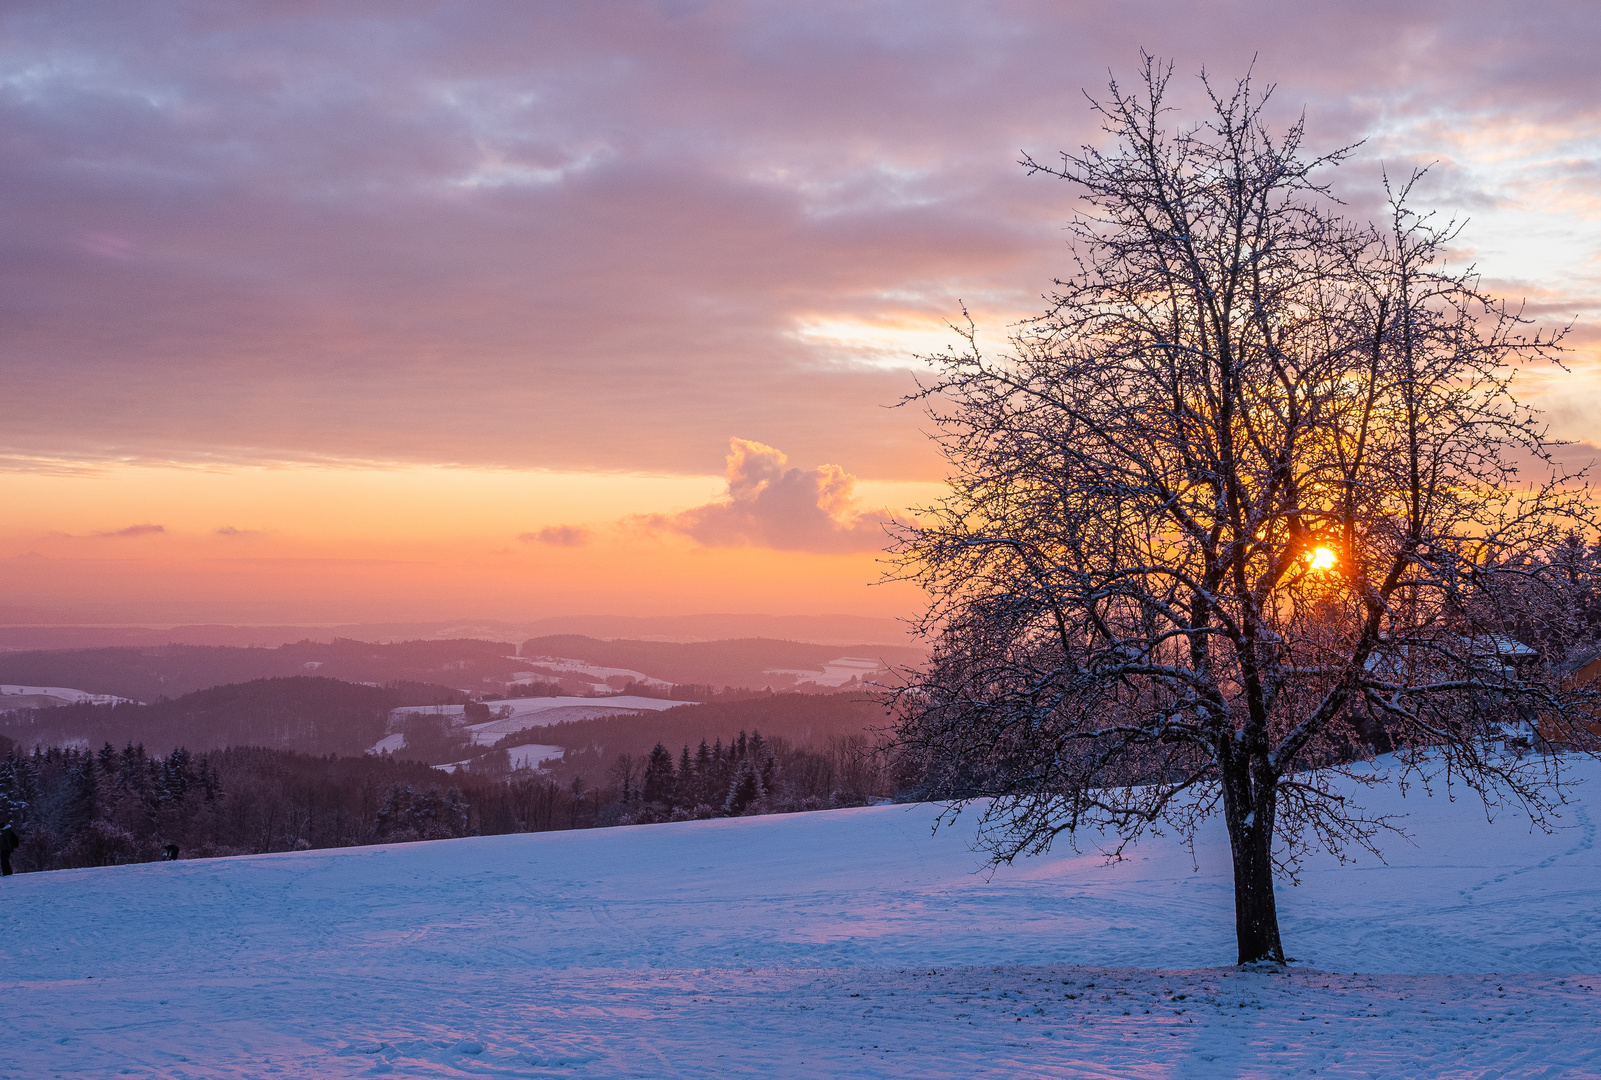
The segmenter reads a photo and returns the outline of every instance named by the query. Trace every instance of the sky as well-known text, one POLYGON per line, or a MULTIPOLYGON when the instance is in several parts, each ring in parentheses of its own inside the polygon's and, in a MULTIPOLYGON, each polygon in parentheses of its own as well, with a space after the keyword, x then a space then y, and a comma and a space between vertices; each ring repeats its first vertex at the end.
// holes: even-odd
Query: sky
POLYGON ((1281 123, 1304 113, 1312 150, 1367 140, 1331 180, 1356 214, 1375 210, 1379 175, 1432 165, 1418 202, 1467 220, 1459 256, 1546 326, 1572 325, 1568 372, 1530 372, 1521 388, 1582 460, 1601 438, 1601 102, 1592 77, 1601 24, 1594 4, 1061 2, 406 2, 88 2, 0 2, 0 623, 329 622, 711 612, 911 616, 922 598, 906 583, 883 583, 883 523, 938 497, 944 468, 917 409, 895 407, 966 304, 994 347, 1065 270, 1073 191, 1016 163, 1100 140, 1084 94, 1136 73, 1141 49, 1174 61, 1181 119, 1196 112, 1197 72, 1271 82, 1281 123))

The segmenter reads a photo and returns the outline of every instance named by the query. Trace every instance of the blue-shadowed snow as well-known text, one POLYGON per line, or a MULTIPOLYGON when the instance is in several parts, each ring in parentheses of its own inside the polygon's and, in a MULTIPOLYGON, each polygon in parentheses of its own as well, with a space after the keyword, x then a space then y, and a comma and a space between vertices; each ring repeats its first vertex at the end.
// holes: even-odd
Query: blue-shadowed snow
POLYGON ((1394 1075, 1601 1075, 1596 974, 1601 968, 1601 856, 1594 839, 1601 765, 1583 760, 1557 833, 1543 835, 1512 811, 1489 823, 1476 800, 1363 791, 1367 806, 1405 813, 1417 844, 1390 843, 1387 866, 1368 856, 1346 867, 1320 856, 1279 897, 1286 947, 1301 969, 1291 976, 1235 972, 1227 843, 1215 822, 1192 857, 1169 839, 1149 840, 1119 864, 1064 848, 987 874, 969 847, 970 824, 932 834, 933 807, 902 806, 20 875, 0 884, 0 954, 12 1033, 0 1058, 0 1075, 293 1076, 1071 1076, 1394 1075))

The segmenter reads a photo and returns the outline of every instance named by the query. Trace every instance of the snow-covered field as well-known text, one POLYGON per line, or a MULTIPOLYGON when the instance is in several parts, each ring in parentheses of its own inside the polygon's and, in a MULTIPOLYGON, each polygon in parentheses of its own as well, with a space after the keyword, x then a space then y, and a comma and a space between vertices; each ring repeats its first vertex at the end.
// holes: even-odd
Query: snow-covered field
POLYGON ((809 683, 819 686, 840 688, 855 680, 865 681, 887 670, 879 660, 848 657, 843 657, 826 663, 822 671, 810 669, 769 669, 763 674, 793 675, 801 683, 809 683))
POLYGON ((509 748, 508 755, 512 768, 537 768, 545 761, 564 757, 565 747, 546 744, 523 744, 509 748))
MULTIPOLYGON (((508 699, 489 703, 494 711, 507 713, 489 721, 465 726, 475 745, 484 746, 492 745, 503 737, 532 727, 547 726, 567 721, 579 721, 643 711, 659 711, 695 703, 628 695, 600 698, 566 696, 508 699)), ((393 710, 390 715, 391 725, 397 725, 404 714, 413 713, 442 716, 460 726, 464 717, 464 705, 438 705, 409 707, 393 710)), ((369 752, 397 752, 405 746, 404 736, 398 732, 386 736, 372 747, 369 752)))
POLYGON ((539 670, 513 673, 515 682, 527 683, 540 681, 554 674, 581 675, 593 681, 591 685, 599 692, 604 692, 609 688, 606 679, 620 677, 634 681, 641 685, 658 687, 664 690, 671 690, 672 683, 632 669, 609 667, 567 658, 544 656, 516 657, 537 666, 539 670))
MULTIPOLYGON (((509 766, 515 769, 537 769, 546 761, 563 758, 566 749, 560 745, 540 744, 523 744, 507 748, 509 766)), ((472 764, 472 758, 460 761, 436 765, 432 767, 448 773, 453 773, 472 764)))
POLYGON ((1601 854, 1596 845, 1601 766, 1585 761, 1573 770, 1586 780, 1552 836, 1509 813, 1490 825, 1475 802, 1368 795, 1407 814, 1417 845, 1391 844, 1388 867, 1370 858, 1345 868, 1320 858, 1279 899, 1288 950, 1299 960, 1289 975, 1235 971, 1226 848, 1218 825, 1198 851, 1199 869, 1170 841, 1148 842, 1119 864, 1064 849, 987 875, 967 845, 968 827, 931 834, 932 808, 903 806, 21 875, 0 883, 0 990, 6 1005, 0 1076, 264 1077, 269 1076, 876 1077, 1601 1076, 1601 854))
POLYGON ((63 705, 84 703, 105 705, 132 701, 132 699, 108 695, 94 694, 73 688, 11 684, 0 684, 0 710, 55 707, 63 705))

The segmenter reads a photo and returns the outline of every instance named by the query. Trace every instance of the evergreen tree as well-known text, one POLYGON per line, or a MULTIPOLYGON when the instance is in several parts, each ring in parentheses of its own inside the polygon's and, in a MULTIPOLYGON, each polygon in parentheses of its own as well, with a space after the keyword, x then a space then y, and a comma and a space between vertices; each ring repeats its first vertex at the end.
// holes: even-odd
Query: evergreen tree
POLYGON ((642 801, 648 804, 661 804, 670 806, 673 802, 674 784, 673 760, 671 754, 659 741, 651 751, 646 762, 642 784, 642 801))
POLYGON ((692 807, 699 801, 696 797, 694 764, 687 744, 685 744, 679 759, 674 792, 674 803, 678 806, 692 807))

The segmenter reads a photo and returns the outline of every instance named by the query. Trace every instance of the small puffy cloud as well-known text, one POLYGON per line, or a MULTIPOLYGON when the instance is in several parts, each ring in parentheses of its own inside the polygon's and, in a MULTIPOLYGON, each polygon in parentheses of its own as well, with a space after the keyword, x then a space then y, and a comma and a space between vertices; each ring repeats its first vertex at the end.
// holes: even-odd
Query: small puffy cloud
POLYGON ((221 537, 252 537, 262 535, 260 530, 244 529, 240 529, 231 525, 225 525, 214 530, 215 535, 221 537))
POLYGON ((834 553, 876 550, 885 547, 884 523, 895 518, 886 512, 858 509, 854 493, 856 478, 835 464, 808 469, 788 467, 785 453, 756 441, 732 438, 727 459, 727 490, 725 498, 673 515, 651 515, 637 520, 648 529, 681 533, 708 547, 765 547, 780 550, 834 553))
POLYGON ((582 526, 570 525, 558 525, 520 534, 518 539, 525 543, 534 543, 564 547, 582 547, 590 542, 592 531, 582 526))
POLYGON ((157 524, 144 523, 131 525, 121 529, 95 532, 93 536, 103 538, 127 538, 158 534, 164 534, 166 531, 163 525, 157 524))

